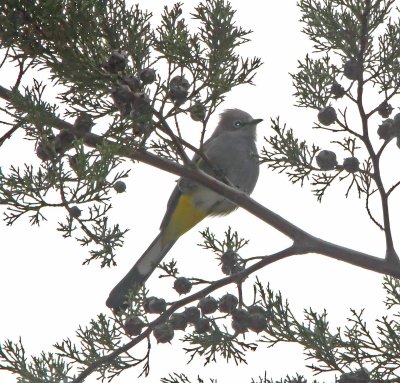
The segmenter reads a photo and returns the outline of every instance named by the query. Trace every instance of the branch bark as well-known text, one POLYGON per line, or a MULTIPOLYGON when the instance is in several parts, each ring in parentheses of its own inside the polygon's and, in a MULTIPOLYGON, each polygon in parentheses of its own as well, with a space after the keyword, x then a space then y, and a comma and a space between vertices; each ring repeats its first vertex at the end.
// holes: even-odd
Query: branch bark
MULTIPOLYGON (((121 146, 96 134, 89 133, 84 136, 84 143, 91 148, 101 144, 113 145, 120 155, 153 166, 181 177, 185 177, 197 182, 226 197, 236 204, 292 239, 298 254, 313 253, 319 254, 360 267, 383 274, 387 274, 400 279, 400 262, 397 260, 381 258, 322 240, 308 233, 279 215, 259 203, 246 194, 221 182, 198 169, 181 165, 157 156, 144 150, 121 146)), ((47 112, 54 128, 75 130, 73 125, 47 112)), ((0 86, 0 97, 8 101, 12 100, 13 92, 18 93, 0 86)))

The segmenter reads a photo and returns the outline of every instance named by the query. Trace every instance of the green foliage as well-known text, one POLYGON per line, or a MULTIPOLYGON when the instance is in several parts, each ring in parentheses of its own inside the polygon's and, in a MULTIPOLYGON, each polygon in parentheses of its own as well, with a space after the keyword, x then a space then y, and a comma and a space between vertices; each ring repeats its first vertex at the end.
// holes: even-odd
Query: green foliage
POLYGON ((27 362, 27 356, 23 345, 20 339, 16 344, 7 339, 0 347, 0 369, 7 370, 18 375, 17 379, 17 383, 45 382, 54 383, 67 382, 66 376, 71 369, 70 363, 65 362, 61 356, 57 356, 51 353, 47 353, 42 352, 39 356, 32 356, 30 362, 27 362))
MULTIPOLYGON (((287 376, 283 379, 280 379, 279 381, 267 378, 267 374, 265 372, 264 376, 260 376, 257 380, 253 379, 252 378, 251 383, 307 383, 306 379, 302 376, 297 374, 296 376, 292 377, 287 376)), ((167 378, 164 378, 160 381, 163 383, 188 383, 195 382, 190 380, 186 375, 174 373, 167 378)), ((198 377, 196 381, 198 383, 205 383, 205 381, 199 377, 198 377)), ((210 383, 217 383, 218 380, 210 379, 210 383)), ((316 383, 317 381, 315 380, 311 383, 316 383)))
POLYGON ((209 228, 206 228, 204 231, 200 232, 204 240, 203 244, 198 244, 204 249, 209 249, 218 254, 221 255, 227 251, 230 250, 237 252, 250 242, 244 238, 240 238, 237 231, 233 231, 229 226, 227 231, 225 231, 223 240, 218 240, 214 233, 210 232, 209 228))
POLYGON ((356 371, 362 368, 367 368, 369 376, 376 381, 382 382, 391 380, 398 376, 400 369, 400 362, 398 358, 398 337, 399 315, 398 308, 400 304, 399 296, 399 281, 385 276, 383 287, 386 291, 388 312, 376 321, 376 331, 369 329, 363 317, 363 309, 359 312, 351 309, 351 316, 347 319, 348 323, 343 329, 330 330, 327 311, 320 314, 311 309, 304 309, 304 322, 297 321, 290 308, 289 303, 284 301, 280 293, 274 293, 268 285, 266 290, 258 280, 256 284, 257 293, 267 312, 269 320, 266 332, 261 341, 270 345, 282 342, 295 342, 303 345, 306 358, 313 362, 308 366, 316 373, 335 371, 345 374, 356 371))
POLYGON ((1 171, 0 176, 0 188, 1 202, 8 205, 4 218, 8 225, 12 225, 18 218, 27 213, 31 213, 30 218, 30 223, 39 225, 40 221, 46 219, 41 212, 41 208, 48 206, 54 206, 55 204, 46 201, 44 197, 51 187, 55 187, 56 183, 56 177, 50 177, 50 173, 44 173, 41 169, 35 174, 32 166, 27 166, 23 169, 16 168, 12 166, 8 175, 6 177, 1 171))
POLYGON ((95 116, 107 115, 111 110, 111 104, 106 101, 112 77, 101 68, 113 48, 128 51, 137 70, 144 67, 149 60, 151 41, 149 14, 138 9, 138 7, 127 8, 123 0, 104 1, 90 0, 80 0, 72 2, 37 0, 16 2, 6 0, 0 7, 2 29, 1 33, 3 46, 18 48, 18 57, 32 60, 32 65, 51 70, 50 79, 68 88, 60 94, 62 101, 74 109, 79 107, 95 116), (14 17, 23 18, 23 24, 15 31, 14 17))
MULTIPOLYGON (((192 87, 188 98, 201 99, 203 105, 207 107, 209 116, 224 98, 224 94, 239 84, 251 84, 257 69, 261 66, 260 58, 244 59, 236 53, 237 48, 248 41, 247 37, 251 32, 235 26, 233 22, 234 12, 229 3, 219 0, 213 0, 200 4, 191 15, 194 20, 198 20, 200 24, 197 32, 191 33, 183 16, 182 4, 178 3, 171 7, 165 7, 160 26, 156 28, 156 32, 153 37, 155 50, 160 54, 157 60, 167 60, 169 67, 168 80, 175 75, 181 75, 185 69, 192 87)), ((167 90, 165 82, 160 84, 160 89, 167 90)), ((163 105, 167 102, 164 95, 163 105)))
POLYGON ((300 182, 302 186, 304 181, 308 179, 313 170, 318 170, 312 164, 316 154, 319 150, 319 147, 312 145, 310 148, 305 141, 300 141, 294 137, 293 130, 286 128, 286 124, 281 128, 279 118, 275 120, 271 120, 272 124, 272 128, 275 134, 265 139, 269 147, 263 147, 260 156, 260 163, 266 163, 271 168, 280 172, 285 172, 293 183, 300 182))
POLYGON ((14 111, 13 115, 10 110, 8 113, 14 116, 20 123, 22 128, 26 131, 27 138, 41 139, 45 139, 52 134, 51 127, 54 121, 54 116, 58 115, 58 106, 55 104, 51 104, 45 100, 44 95, 47 86, 35 79, 32 86, 26 86, 24 89, 24 94, 14 93, 8 108, 14 111))
POLYGON ((181 7, 182 3, 176 3, 170 10, 166 5, 164 8, 164 12, 162 15, 161 25, 157 27, 154 42, 156 48, 168 62, 173 63, 179 66, 184 66, 193 69, 197 66, 198 60, 201 56, 201 50, 197 35, 192 36, 184 19, 182 16, 183 12, 181 7))
MULTIPOLYGON (((292 377, 288 376, 284 377, 286 378, 281 379, 278 381, 272 379, 268 379, 266 373, 262 376, 258 377, 258 380, 256 380, 252 379, 251 383, 307 383, 307 380, 302 376, 298 374, 295 374, 297 375, 292 377)), ((311 383, 316 383, 317 381, 315 380, 311 383)))
POLYGON ((235 336, 227 332, 223 331, 214 324, 212 330, 204 334, 198 334, 194 333, 185 335, 182 341, 191 345, 183 347, 190 356, 190 362, 196 356, 204 356, 206 365, 211 362, 217 362, 218 355, 219 356, 223 357, 226 361, 233 360, 237 365, 246 361, 245 357, 247 351, 255 351, 258 346, 254 343, 240 340, 235 336))
POLYGON ((354 58, 359 59, 362 54, 363 69, 369 74, 365 80, 379 85, 382 92, 393 91, 397 94, 399 70, 398 60, 400 54, 397 42, 399 37, 400 29, 398 21, 392 20, 386 26, 386 30, 381 34, 375 33, 387 20, 391 13, 394 0, 356 2, 348 0, 323 1, 309 0, 302 0, 297 3, 303 12, 301 20, 304 24, 303 32, 315 43, 314 48, 320 52, 331 52, 337 54, 344 60, 354 58), (364 15, 368 15, 368 26, 362 23, 364 15))
MULTIPOLYGON (((76 336, 80 344, 78 348, 70 339, 66 339, 59 343, 53 345, 58 351, 58 355, 65 360, 69 360, 81 369, 93 363, 95 363, 100 359, 107 356, 110 352, 116 349, 122 345, 122 334, 120 326, 112 320, 108 319, 104 314, 100 314, 97 318, 92 320, 89 327, 80 327, 76 332, 76 336)), ((111 379, 119 374, 125 369, 138 364, 143 361, 126 354, 120 357, 115 357, 112 362, 105 366, 99 366, 99 372, 104 379, 111 379)))
MULTIPOLYGON (((151 15, 135 6, 128 9, 123 0, 19 1, 6 0, 0 4, 0 41, 5 53, 4 63, 16 62, 19 74, 12 90, 4 96, 10 103, 3 110, 13 127, 9 135, 19 128, 32 143, 40 160, 23 166, 13 165, 9 171, 2 170, 0 174, 0 203, 6 206, 5 220, 10 225, 23 215, 29 215, 32 224, 38 224, 45 219, 49 208, 62 208, 67 217, 59 223, 58 230, 65 238, 75 237, 81 245, 89 248, 89 256, 84 263, 99 259, 102 267, 114 265, 116 253, 123 243, 127 230, 109 222, 108 214, 111 208, 111 197, 115 194, 114 185, 129 174, 123 158, 128 150, 147 150, 158 156, 177 162, 185 161, 184 148, 194 148, 187 143, 179 125, 178 114, 188 113, 192 105, 200 105, 205 114, 196 120, 202 122, 201 142, 204 138, 208 119, 227 92, 237 85, 250 84, 262 62, 257 58, 242 58, 236 50, 247 41, 250 32, 234 23, 235 12, 227 1, 211 0, 197 6, 191 16, 199 24, 196 31, 189 30, 180 4, 165 8, 160 25, 153 29, 150 23, 151 15), (179 105, 171 98, 169 82, 176 75, 187 77, 189 88, 186 98, 179 105), (50 93, 43 82, 34 81, 32 85, 24 86, 25 75, 39 70, 46 74, 56 94, 56 102, 50 102, 50 93), (109 65, 110 55, 114 50, 127 56, 127 63, 115 72, 109 65), (156 70, 156 81, 149 85, 134 79, 144 67, 156 70), (90 119, 90 126, 82 124, 82 116, 90 119), (73 125, 60 118, 74 118, 73 125), (94 124, 95 135, 89 133, 94 124)), ((29 365, 22 344, 6 342, 1 349, 2 368, 17 373, 24 381, 74 381, 91 369, 98 372, 101 379, 110 380, 128 368, 141 364, 145 375, 149 372, 150 339, 143 357, 116 353, 129 338, 125 335, 124 322, 129 316, 139 317, 153 329, 158 322, 151 322, 143 313, 144 292, 132 293, 128 313, 110 319, 101 314, 86 327, 80 326, 76 334, 77 342, 68 339, 56 344, 57 358, 43 354, 40 358, 32 358, 34 368, 29 365)), ((193 346, 192 355, 203 354, 202 348, 207 347, 206 355, 211 361, 218 352, 228 359, 232 357, 242 361, 244 349, 253 347, 226 334, 222 337, 215 326, 215 334, 194 334, 186 340, 193 346)), ((239 249, 247 243, 229 229, 223 242, 216 242, 215 247, 239 249)), ((176 274, 175 262, 165 266, 166 274, 176 274)))
MULTIPOLYGON (((195 7, 191 15, 198 28, 189 28, 180 3, 165 7, 160 24, 153 29, 150 14, 135 6, 127 8, 124 0, 3 0, 0 5, 0 41, 5 56, 0 68, 6 63, 16 64, 16 82, 10 91, 0 88, 0 96, 9 102, 1 109, 8 120, 2 123, 13 128, 3 136, 0 145, 17 130, 21 130, 40 160, 0 170, 0 204, 6 206, 4 219, 9 226, 26 214, 37 225, 44 220, 48 209, 61 208, 67 215, 57 228, 65 238, 74 236, 80 244, 89 248, 89 256, 84 263, 99 259, 102 267, 114 265, 116 253, 123 243, 127 230, 109 222, 108 215, 115 184, 130 175, 123 157, 148 151, 157 157, 190 166, 186 148, 200 155, 208 120, 230 90, 241 84, 252 84, 256 70, 262 65, 259 58, 244 58, 238 54, 238 48, 248 41, 250 32, 237 25, 231 4, 222 0, 206 0, 195 7), (201 127, 199 146, 187 143, 185 130, 180 127, 180 115, 189 114, 194 104, 206 112, 193 118, 201 127), (184 77, 187 85, 178 98, 171 93, 171 78, 184 77), (127 57, 127 62, 114 71, 109 62, 112 51, 127 57), (38 70, 48 74, 48 81, 28 83, 24 78, 38 70), (140 80, 140 72, 146 68, 156 74, 150 82, 140 80), (57 95, 53 102, 44 83, 51 82, 57 95), (82 115, 90 118, 90 127, 79 122, 82 115), (73 125, 60 118, 74 119, 73 125), (90 133, 92 119, 95 133, 90 133)), ((0 348, 0 368, 15 373, 19 382, 79 382, 95 371, 101 380, 111 380, 126 369, 140 365, 145 376, 150 371, 151 332, 178 310, 208 296, 218 288, 231 283, 238 287, 235 305, 245 317, 241 328, 235 327, 233 314, 227 310, 199 315, 212 326, 201 333, 191 321, 182 341, 190 359, 201 356, 208 363, 224 359, 244 363, 248 351, 254 351, 260 342, 270 346, 283 342, 295 342, 302 346, 310 368, 314 373, 335 372, 340 383, 369 382, 380 383, 397 381, 400 373, 399 281, 385 278, 387 313, 377 320, 374 332, 366 324, 362 312, 352 310, 345 327, 332 330, 326 313, 305 308, 303 319, 296 318, 286 300, 257 280, 252 304, 247 303, 241 290, 248 279, 243 279, 244 266, 266 257, 241 258, 237 253, 249 242, 229 227, 222 240, 206 229, 200 246, 217 254, 227 277, 214 283, 193 277, 190 281, 197 290, 193 295, 166 304, 167 310, 156 316, 143 309, 147 291, 131 291, 127 312, 109 318, 102 313, 86 327, 80 326, 76 333, 76 343, 67 338, 54 346, 58 354, 43 353, 38 357, 28 357, 21 342, 4 341, 0 348), (136 337, 127 335, 126 320, 131 317, 140 318, 145 329, 136 337), (257 336, 251 332, 251 310, 254 306, 266 325, 257 336), (147 339, 145 351, 132 347, 147 339)), ((380 101, 370 110, 366 109, 363 96, 365 90, 377 86, 386 103, 399 94, 400 24, 393 16, 394 0, 300 0, 298 4, 305 33, 314 44, 315 52, 298 63, 298 73, 292 75, 297 106, 320 110, 328 106, 335 108, 335 121, 321 120, 315 127, 336 135, 332 143, 343 156, 360 157, 361 168, 353 172, 340 163, 328 171, 314 164, 320 147, 297 139, 294 131, 281 125, 279 119, 272 120, 272 135, 266 139, 259 161, 286 175, 292 183, 310 182, 315 195, 321 200, 327 189, 337 181, 348 181, 346 196, 353 190, 365 199, 369 217, 385 232, 388 251, 393 250, 387 197, 400 183, 396 181, 387 189, 380 175, 380 159, 392 138, 400 139, 400 128, 376 149, 372 142, 377 137, 369 118, 379 112, 380 101), (355 107, 359 116, 359 124, 349 123, 346 117, 347 106, 340 110, 331 85, 343 83, 343 102, 355 107), (369 208, 369 198, 379 198, 382 206, 382 223, 375 218, 369 208), (345 70, 351 63, 361 72, 359 77, 345 70)), ((160 265, 166 276, 177 278, 178 272, 176 261, 160 265)), ((161 380, 165 383, 190 383, 184 374, 175 374, 161 380)), ((302 375, 280 379, 280 383, 307 383, 302 375)), ((265 375, 253 383, 276 383, 265 375)))
POLYGON ((120 229, 118 224, 110 226, 107 214, 111 207, 109 192, 117 181, 127 176, 129 171, 116 169, 123 163, 118 156, 119 146, 105 144, 89 151, 78 139, 73 145, 74 154, 70 154, 70 149, 58 153, 54 146, 58 136, 53 127, 60 129, 57 113, 63 109, 66 116, 76 117, 83 110, 93 119, 108 116, 112 117, 112 122, 102 122, 103 137, 123 146, 152 150, 156 155, 179 162, 183 153, 166 122, 169 116, 174 118, 183 111, 174 106, 163 116, 163 108, 170 103, 167 83, 174 73, 185 71, 191 76, 192 89, 187 98, 198 101, 202 96, 210 114, 221 101, 225 92, 237 85, 251 82, 255 71, 261 64, 259 59, 245 60, 235 53, 237 47, 246 42, 249 32, 233 25, 234 10, 222 1, 213 1, 197 7, 193 17, 201 23, 198 32, 189 32, 179 4, 165 9, 160 26, 153 30, 150 26, 151 15, 135 7, 127 8, 122 0, 102 1, 97 0, 72 2, 37 0, 19 2, 5 1, 0 6, 1 42, 7 50, 5 59, 19 62, 22 71, 17 87, 28 68, 50 69, 50 80, 64 87, 58 88, 61 105, 49 103, 46 99, 46 87, 35 79, 32 87, 26 87, 23 95, 16 91, 12 91, 8 114, 25 134, 53 160, 43 162, 37 171, 35 166, 26 165, 25 171, 13 166, 8 173, 1 175, 2 204, 9 205, 6 221, 10 224, 25 213, 30 214, 32 224, 44 219, 43 208, 62 206, 68 210, 73 205, 81 205, 82 215, 78 218, 67 217, 67 221, 59 224, 59 230, 64 237, 75 236, 83 246, 94 245, 99 248, 91 250, 86 263, 93 259, 100 259, 102 266, 114 264, 115 250, 122 245, 126 230, 120 229), (168 67, 168 77, 157 79, 155 86, 141 87, 140 92, 150 98, 150 116, 154 112, 157 119, 143 123, 140 116, 125 116, 121 113, 116 114, 116 107, 110 100, 111 88, 126 83, 128 77, 135 75, 142 69, 154 65, 168 67), (128 54, 128 66, 120 73, 111 73, 106 66, 109 53, 115 49, 128 54), (212 35, 218 40, 218 47, 209 44, 208 38, 212 35), (147 141, 154 131, 159 138, 147 141), (53 192, 61 194, 57 199, 53 192))
MULTIPOLYGON (((340 181, 346 181, 346 198, 353 189, 360 197, 365 199, 369 218, 382 230, 383 226, 369 209, 371 199, 387 200, 386 187, 380 178, 379 165, 383 151, 388 147, 389 139, 375 150, 373 142, 378 135, 369 120, 379 109, 378 105, 370 110, 365 108, 363 95, 366 90, 374 91, 374 86, 378 85, 385 96, 384 102, 388 103, 398 93, 398 63, 400 57, 396 43, 400 27, 394 16, 393 0, 356 2, 349 0, 321 1, 310 0, 302 0, 297 3, 302 13, 303 31, 314 44, 315 52, 313 56, 307 55, 304 61, 299 62, 299 71, 292 75, 297 106, 320 110, 329 105, 336 109, 337 118, 332 125, 325 126, 318 122, 315 127, 338 135, 331 143, 338 148, 339 158, 350 154, 360 161, 360 170, 353 173, 347 172, 340 163, 333 170, 323 171, 312 163, 319 150, 318 146, 311 146, 294 138, 291 130, 279 126, 279 120, 272 120, 272 128, 275 134, 265 139, 266 145, 261 152, 261 162, 265 162, 271 169, 286 173, 293 183, 309 180, 314 193, 320 202, 329 187, 340 181), (331 88, 335 84, 343 87, 343 102, 348 104, 341 109, 337 108, 337 98, 331 88), (357 80, 351 79, 355 74, 346 72, 346 67, 350 62, 360 67, 362 76, 357 80), (347 118, 347 110, 355 106, 359 116, 359 121, 350 123, 347 118)), ((397 188, 398 182, 394 179, 392 187, 397 188)))
POLYGON ((307 55, 304 62, 299 61, 299 73, 292 75, 293 83, 296 89, 295 96, 297 99, 297 106, 311 108, 318 110, 327 105, 330 98, 332 97, 330 87, 335 81, 340 70, 335 65, 331 64, 329 55, 327 55, 321 59, 312 59, 307 55))
MULTIPOLYGON (((339 382, 350 382, 362 373, 374 382, 394 382, 400 371, 399 348, 400 287, 399 281, 385 276, 383 286, 386 292, 387 312, 376 321, 376 330, 368 327, 363 317, 363 311, 352 310, 345 326, 334 330, 330 329, 327 312, 318 313, 311 309, 304 309, 304 320, 297 319, 291 309, 289 302, 284 300, 280 292, 274 292, 269 285, 265 288, 259 280, 254 284, 255 302, 265 310, 268 320, 266 329, 260 333, 259 342, 264 343, 269 347, 281 342, 294 342, 303 346, 305 356, 309 363, 309 367, 316 373, 332 371, 340 374, 339 382)), ((98 371, 103 378, 109 379, 118 375, 127 368, 141 364, 147 373, 151 347, 140 358, 137 351, 109 358, 110 353, 120 348, 125 342, 126 336, 123 331, 123 319, 116 321, 101 314, 86 327, 79 327, 76 334, 80 347, 68 339, 54 345, 58 356, 42 353, 40 357, 32 357, 32 362, 28 362, 22 342, 5 341, 0 348, 0 367, 21 375, 20 382, 37 381, 69 381, 73 366, 83 368, 92 364, 98 366, 98 371), (103 359, 103 364, 97 363, 103 359)), ((247 334, 241 341, 242 335, 233 335, 221 330, 216 323, 224 321, 225 317, 215 317, 212 323, 212 330, 204 334, 186 333, 181 341, 190 344, 184 348, 193 358, 199 356, 205 357, 206 363, 218 361, 218 355, 229 361, 232 357, 237 363, 244 361, 248 351, 253 351, 258 347, 247 334)), ((252 381, 254 383, 283 383, 308 382, 302 375, 287 377, 278 381, 267 378, 266 372, 264 376, 252 381)), ((139 315, 146 320, 141 309, 143 298, 142 294, 132 297, 135 309, 128 315, 139 315)), ((190 382, 189 378, 182 374, 173 374, 163 380, 167 382, 190 382)))
MULTIPOLYGON (((371 1, 358 2, 351 0, 335 0, 331 1, 327 0, 320 1, 314 0, 301 0, 297 3, 302 12, 301 20, 305 25, 302 31, 315 43, 314 48, 318 51, 324 52, 333 50, 348 58, 357 57, 360 53, 360 40, 364 38, 365 31, 362 24, 362 19, 364 15, 368 14, 368 35, 371 35, 388 17, 395 0, 371 1)), ((370 54, 369 49, 366 53, 370 54)))
POLYGON ((221 95, 240 83, 251 83, 254 76, 254 71, 261 65, 261 61, 258 57, 251 60, 247 59, 242 59, 235 51, 239 46, 248 41, 249 31, 235 25, 234 20, 235 11, 232 9, 231 5, 220 0, 212 0, 200 4, 192 15, 195 20, 199 20, 202 23, 199 29, 200 43, 206 47, 205 51, 206 55, 203 64, 203 73, 200 72, 199 81, 210 82, 213 86, 213 92, 217 95, 221 95))
POLYGON ((395 42, 399 41, 400 35, 400 26, 399 19, 392 24, 388 24, 384 33, 378 37, 379 44, 379 48, 375 54, 371 63, 371 74, 370 78, 372 82, 380 87, 380 90, 386 94, 394 93, 398 93, 400 73, 400 67, 399 63, 400 51, 398 44, 395 42))
MULTIPOLYGON (((168 378, 163 378, 161 379, 161 383, 190 383, 193 381, 190 381, 186 375, 182 374, 174 373, 175 374, 170 374, 168 378)), ((205 383, 205 381, 198 376, 196 382, 199 383, 205 383)), ((218 380, 210 379, 209 383, 217 383, 217 381, 218 380)))

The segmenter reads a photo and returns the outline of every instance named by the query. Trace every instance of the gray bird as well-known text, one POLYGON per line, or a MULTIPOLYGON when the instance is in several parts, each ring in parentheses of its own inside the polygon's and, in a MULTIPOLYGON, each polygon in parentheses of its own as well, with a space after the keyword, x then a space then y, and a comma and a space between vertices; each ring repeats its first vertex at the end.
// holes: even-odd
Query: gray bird
MULTIPOLYGON (((225 215, 238 208, 235 204, 223 196, 191 180, 184 178, 180 178, 169 199, 166 212, 160 227, 160 232, 141 257, 123 279, 112 289, 106 302, 107 307, 117 311, 126 305, 126 296, 129 290, 142 285, 149 277, 180 236, 189 230, 208 215, 225 215)), ((263 119, 254 119, 247 113, 238 109, 228 109, 221 114, 219 123, 212 135, 203 145, 203 151, 208 161, 195 154, 193 160, 200 169, 209 174, 215 176, 216 171, 230 181, 231 185, 248 194, 252 192, 258 179, 259 173, 258 155, 256 145, 256 127, 263 119)))

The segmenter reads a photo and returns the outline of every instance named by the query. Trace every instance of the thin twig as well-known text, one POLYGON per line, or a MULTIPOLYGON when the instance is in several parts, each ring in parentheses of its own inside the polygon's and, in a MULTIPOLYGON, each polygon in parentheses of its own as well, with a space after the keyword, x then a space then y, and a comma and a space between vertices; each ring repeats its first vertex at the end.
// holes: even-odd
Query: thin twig
POLYGON ((399 181, 395 183, 395 184, 390 187, 386 194, 387 197, 389 197, 389 196, 400 184, 400 179, 399 181))
POLYGON ((392 139, 388 139, 387 141, 386 139, 378 151, 376 155, 376 156, 379 160, 384 150, 391 140, 392 139))
POLYGON ((171 138, 184 163, 187 164, 191 163, 191 161, 185 152, 181 143, 178 138, 172 131, 166 120, 167 117, 164 116, 158 111, 154 108, 151 109, 153 113, 157 118, 162 127, 164 132, 171 138))
POLYGON ((382 225, 376 220, 372 214, 372 213, 369 206, 369 201, 370 195, 368 192, 366 198, 366 202, 365 206, 369 217, 375 225, 377 225, 380 230, 384 231, 384 229, 382 225))
MULTIPOLYGON (((24 65, 26 60, 27 59, 23 57, 18 59, 19 73, 14 85, 13 86, 14 89, 18 89, 19 87, 23 76, 32 64, 32 60, 25 68, 24 65)), ((15 56, 16 54, 15 50, 13 47, 12 49, 15 56)))
POLYGON ((22 122, 18 122, 8 131, 1 137, 0 138, 0 147, 3 145, 6 140, 11 138, 12 134, 17 130, 23 125, 22 122))
POLYGON ((2 67, 6 61, 9 55, 10 47, 8 47, 6 51, 3 59, 1 63, 0 64, 0 68, 2 68, 2 67))
POLYGON ((360 139, 363 139, 363 136, 350 128, 347 122, 346 114, 346 110, 344 113, 340 112, 344 119, 344 122, 343 122, 338 119, 336 119, 336 123, 340 126, 346 131, 350 133, 360 139))

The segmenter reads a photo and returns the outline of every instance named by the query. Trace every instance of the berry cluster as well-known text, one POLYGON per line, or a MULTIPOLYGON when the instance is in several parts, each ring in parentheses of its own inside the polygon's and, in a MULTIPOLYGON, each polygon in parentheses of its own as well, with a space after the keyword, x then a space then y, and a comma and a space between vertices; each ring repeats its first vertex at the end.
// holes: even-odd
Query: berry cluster
POLYGON ((227 275, 231 275, 236 274, 244 270, 244 266, 238 253, 237 253, 232 250, 228 250, 222 254, 220 258, 221 264, 221 269, 223 273, 227 275))
MULTIPOLYGON (((154 327, 153 334, 158 343, 166 343, 171 341, 174 336, 174 332, 179 330, 185 331, 188 326, 192 326, 194 330, 197 334, 204 334, 212 329, 212 319, 208 317, 218 311, 223 314, 232 318, 231 327, 236 334, 244 333, 250 330, 257 333, 261 332, 267 328, 267 313, 260 305, 250 305, 247 309, 238 307, 238 299, 235 295, 227 293, 218 300, 211 296, 207 296, 200 299, 197 306, 191 306, 187 307, 181 312, 176 312, 170 315, 168 320, 154 327)), ((150 297, 145 299, 143 306, 145 313, 152 314, 161 314, 166 310, 167 305, 164 299, 155 297, 150 297)), ((124 328, 126 333, 131 336, 138 336, 146 325, 139 317, 128 317, 124 324, 124 328)))
MULTIPOLYGON (((400 114, 396 115, 393 119, 388 119, 394 108, 385 100, 378 106, 377 111, 382 117, 386 118, 379 127, 377 133, 381 139, 389 140, 397 136, 397 143, 400 148, 400 114)), ((317 164, 320 169, 326 171, 333 170, 339 167, 350 173, 357 173, 360 169, 360 162, 356 157, 352 156, 344 159, 342 165, 338 165, 336 154, 328 150, 322 150, 317 154, 316 159, 317 164)), ((356 60, 352 59, 344 63, 343 70, 343 75, 349 79, 355 81, 361 80, 363 71, 362 67, 356 60)), ((335 109, 331 106, 327 106, 320 109, 318 113, 318 121, 323 125, 328 126, 337 122, 337 114, 335 109)), ((347 92, 342 85, 335 81, 331 86, 330 91, 331 95, 336 99, 343 97, 347 92)))
MULTIPOLYGON (((392 118, 388 118, 382 121, 377 130, 378 137, 385 141, 389 141, 394 138, 396 138, 398 147, 400 148, 400 112, 392 118)), ((316 159, 317 164, 321 170, 327 171, 335 169, 338 165, 335 152, 327 150, 322 150, 317 154, 316 159)), ((344 159, 341 166, 346 172, 353 173, 360 171, 360 162, 356 157, 352 156, 344 159)), ((393 108, 387 102, 383 102, 377 109, 381 116, 388 116, 392 112, 393 108)), ((328 107, 323 109, 325 110, 332 107, 328 107)))
MULTIPOLYGON (((125 70, 128 63, 128 54, 120 50, 113 50, 110 55, 106 64, 103 65, 104 69, 111 73, 115 74, 121 72, 125 70)), ((156 79, 156 73, 154 69, 150 68, 145 68, 138 72, 138 78, 133 76, 128 76, 123 79, 134 91, 141 89, 141 85, 140 81, 145 85, 153 83, 156 79)))
MULTIPOLYGON (((154 83, 157 78, 156 71, 152 68, 145 68, 141 70, 134 76, 121 73, 125 70, 128 64, 128 54, 120 50, 113 50, 110 55, 107 62, 103 67, 107 72, 114 74, 119 74, 118 78, 118 82, 111 90, 111 95, 115 106, 123 117, 130 117, 143 123, 148 122, 151 118, 150 98, 144 90, 144 86, 154 83)), ((175 106, 179 107, 187 101, 189 96, 189 90, 191 85, 184 75, 178 75, 171 78, 168 83, 166 91, 169 99, 173 102, 175 106)), ((206 114, 206 107, 196 100, 188 109, 191 117, 194 121, 204 121, 206 114)), ((140 134, 144 132, 145 127, 139 126, 134 129, 134 134, 140 134)))
POLYGON ((105 63, 103 67, 109 72, 112 73, 117 73, 124 70, 126 67, 128 63, 128 55, 127 53, 120 50, 113 50, 110 55, 106 64, 105 63))
MULTIPOLYGON (((393 119, 389 118, 394 108, 386 101, 383 101, 376 109, 379 115, 385 119, 378 128, 377 133, 380 139, 387 141, 397 137, 397 145, 400 149, 400 113, 396 115, 393 119)), ((338 165, 335 152, 326 150, 321 150, 316 157, 316 162, 320 169, 325 171, 334 170, 338 165)), ((354 58, 344 63, 343 70, 343 75, 349 79, 355 81, 361 80, 363 70, 361 65, 354 58)), ((323 125, 328 126, 337 122, 337 114, 335 109, 331 106, 327 106, 320 109, 318 113, 318 121, 323 125)), ((343 164, 339 167, 350 173, 354 173, 360 171, 360 162, 356 157, 352 156, 344 159, 343 164)), ((336 81, 331 85, 330 94, 336 99, 343 97, 348 92, 336 81)))
POLYGON ((205 119, 206 113, 206 109, 204 105, 199 102, 196 102, 189 108, 190 116, 194 121, 202 121, 205 119))
POLYGON ((345 373, 342 374, 338 380, 338 383, 370 383, 371 381, 370 374, 368 370, 364 368, 359 369, 353 372, 345 373))
POLYGON ((180 106, 186 102, 189 92, 190 84, 188 80, 183 76, 178 75, 170 79, 168 86, 168 95, 170 99, 174 102, 175 106, 180 106))
MULTIPOLYGON (((143 68, 138 72, 136 76, 120 74, 118 84, 111 89, 111 96, 117 109, 118 109, 122 117, 130 117, 143 119, 143 122, 148 121, 151 117, 150 98, 143 90, 145 85, 149 85, 156 81, 157 76, 155 70, 151 68, 143 68)), ((116 74, 125 70, 128 63, 128 54, 119 50, 113 50, 108 59, 108 61, 103 67, 110 73, 116 74)), ((141 134, 142 130, 143 129, 139 129, 141 134)))
POLYGON ((62 155, 71 149, 76 138, 81 138, 91 131, 92 126, 94 125, 91 117, 86 113, 81 113, 76 119, 74 123, 73 129, 62 129, 56 136, 52 135, 41 141, 37 144, 36 151, 36 156, 43 161, 50 161, 55 159, 58 155, 62 155))
POLYGON ((122 117, 140 118, 147 122, 151 117, 150 98, 146 93, 136 88, 136 83, 133 76, 128 77, 130 78, 123 78, 123 83, 117 85, 111 89, 111 96, 117 109, 118 109, 122 117))
MULTIPOLYGON (((335 169, 338 165, 335 152, 330 151, 326 150, 322 150, 317 154, 316 159, 317 164, 321 170, 327 171, 335 169)), ((356 157, 352 156, 344 159, 341 167, 345 170, 350 173, 354 173, 359 171, 361 169, 359 168, 360 162, 356 157)))
POLYGON ((184 294, 188 294, 191 290, 192 288, 192 284, 190 280, 184 277, 177 277, 174 283, 174 288, 180 295, 184 294))
POLYGON ((397 146, 400 147, 400 113, 398 113, 393 118, 388 118, 382 121, 382 124, 379 126, 377 131, 379 138, 384 140, 385 141, 389 141, 393 138, 396 138, 397 142, 397 146))
POLYGON ((126 191, 126 184, 122 181, 118 181, 116 182, 115 182, 113 186, 114 190, 118 193, 122 193, 126 191))
POLYGON ((328 106, 323 108, 318 112, 318 119, 320 123, 326 126, 328 126, 336 122, 337 116, 336 111, 332 106, 328 106))
POLYGON ((354 59, 350 59, 344 63, 343 70, 343 72, 344 76, 351 80, 361 80, 362 78, 363 71, 362 64, 357 61, 359 60, 354 59))

